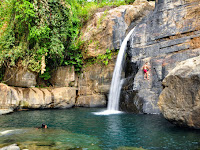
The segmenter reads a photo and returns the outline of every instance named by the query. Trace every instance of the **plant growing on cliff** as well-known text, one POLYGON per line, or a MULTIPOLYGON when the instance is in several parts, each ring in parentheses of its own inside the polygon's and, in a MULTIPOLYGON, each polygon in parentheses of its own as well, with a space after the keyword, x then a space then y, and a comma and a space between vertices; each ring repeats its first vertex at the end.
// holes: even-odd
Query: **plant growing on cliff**
POLYGON ((99 63, 103 63, 104 65, 108 65, 109 60, 113 59, 112 58, 112 54, 111 50, 107 49, 105 54, 101 55, 98 55, 96 61, 99 63))
POLYGON ((91 58, 87 59, 85 63, 86 63, 86 66, 89 65, 95 64, 96 63, 104 65, 108 65, 109 61, 113 58, 111 57, 117 54, 117 52, 113 52, 109 49, 107 49, 105 54, 101 54, 94 58, 91 58))
POLYGON ((108 10, 106 9, 102 15, 101 15, 97 21, 97 28, 99 28, 99 27, 102 22, 106 17, 108 14, 108 10))

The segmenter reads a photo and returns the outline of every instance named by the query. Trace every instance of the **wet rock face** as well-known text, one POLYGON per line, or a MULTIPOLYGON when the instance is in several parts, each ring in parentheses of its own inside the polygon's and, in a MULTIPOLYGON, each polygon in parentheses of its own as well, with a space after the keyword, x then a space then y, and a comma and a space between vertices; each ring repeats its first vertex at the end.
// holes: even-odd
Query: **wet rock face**
POLYGON ((177 65, 167 76, 163 81, 163 83, 164 89, 160 95, 158 103, 158 105, 165 118, 171 122, 177 125, 187 127, 196 128, 200 129, 200 57, 195 57, 182 62, 177 65))
MULTIPOLYGON (((158 98, 163 88, 162 85, 162 81, 173 68, 180 62, 199 55, 200 53, 199 49, 200 33, 199 27, 200 21, 200 6, 199 8, 200 1, 194 0, 184 1, 186 0, 158 0, 155 8, 153 12, 144 19, 143 19, 141 23, 136 26, 135 31, 132 35, 129 41, 129 46, 127 50, 126 71, 126 77, 128 78, 132 77, 133 79, 132 87, 128 89, 133 90, 121 97, 121 103, 124 103, 124 96, 131 97, 125 101, 132 104, 137 103, 134 101, 140 101, 142 104, 142 109, 141 107, 135 112, 150 113, 160 113, 159 109, 157 105, 158 98), (149 71, 150 77, 149 81, 143 79, 143 74, 142 67, 146 61, 152 69, 149 71), (133 95, 135 96, 128 96, 133 95)), ((129 105, 122 109, 125 110, 130 110, 129 105)), ((124 88, 130 83, 124 83, 124 88)))

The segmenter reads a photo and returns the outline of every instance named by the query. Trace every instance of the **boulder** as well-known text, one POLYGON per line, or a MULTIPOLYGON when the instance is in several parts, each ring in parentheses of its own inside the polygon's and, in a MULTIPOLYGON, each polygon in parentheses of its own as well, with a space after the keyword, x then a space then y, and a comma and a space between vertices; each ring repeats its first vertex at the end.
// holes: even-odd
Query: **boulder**
POLYGON ((30 71, 29 70, 22 67, 14 67, 10 68, 7 68, 5 73, 4 75, 4 79, 3 79, 5 83, 11 86, 22 87, 35 87, 36 83, 37 74, 34 73, 30 71))
POLYGON ((172 70, 169 73, 165 78, 162 83, 163 83, 164 88, 159 98, 158 105, 161 111, 165 118, 174 124, 181 126, 187 127, 196 128, 200 129, 200 56, 198 57, 192 58, 187 60, 180 63, 172 70))
POLYGON ((52 100, 54 104, 54 108, 70 108, 74 106, 75 105, 76 91, 77 89, 73 87, 63 87, 61 88, 57 88, 51 89, 51 94, 53 95, 53 99, 52 100))
POLYGON ((0 94, 2 95, 0 99, 0 103, 1 109, 6 109, 10 108, 15 109, 27 108, 32 109, 54 108, 67 108, 71 107, 75 105, 76 92, 76 88, 71 87, 53 88, 29 88, 11 87, 4 84, 0 83, 0 94))
POLYGON ((82 32, 82 38, 81 38, 84 42, 82 49, 83 54, 84 58, 85 59, 93 57, 96 57, 101 54, 105 54, 107 49, 113 50, 114 49, 119 49, 122 42, 126 35, 128 31, 138 23, 145 16, 151 11, 154 7, 150 5, 147 1, 141 1, 143 2, 139 2, 132 5, 125 5, 117 7, 116 8, 95 13, 93 17, 83 28, 81 32, 82 32))
POLYGON ((75 73, 74 66, 61 66, 63 67, 59 67, 55 70, 54 70, 50 81, 52 84, 53 85, 56 87, 65 87, 74 86, 75 82, 75 73))
POLYGON ((145 18, 135 27, 134 31, 129 40, 128 43, 127 55, 125 65, 126 65, 125 74, 125 81, 122 90, 121 98, 120 99, 121 109, 125 111, 138 112, 150 114, 156 114, 160 113, 157 103, 159 98, 159 96, 163 89, 162 85, 162 81, 173 68, 180 62, 194 57, 199 56, 200 52, 198 48, 200 47, 199 41, 200 31, 199 29, 200 19, 199 15, 200 11, 199 7, 200 1, 194 0, 187 1, 183 0, 156 0, 156 6, 153 12, 151 13, 145 18), (149 72, 150 76, 150 80, 144 80, 142 67, 146 61, 152 69, 149 72), (136 109, 132 109, 133 105, 136 109), (133 82, 128 82, 130 80, 133 82))

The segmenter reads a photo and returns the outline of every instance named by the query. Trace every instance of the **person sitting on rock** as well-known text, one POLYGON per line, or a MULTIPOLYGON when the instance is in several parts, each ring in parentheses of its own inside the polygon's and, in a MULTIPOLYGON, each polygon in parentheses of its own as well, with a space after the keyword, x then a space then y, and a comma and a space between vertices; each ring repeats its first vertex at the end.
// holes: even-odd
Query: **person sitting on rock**
POLYGON ((144 77, 144 81, 145 79, 149 80, 148 71, 150 70, 150 66, 149 68, 147 61, 143 67, 144 77))

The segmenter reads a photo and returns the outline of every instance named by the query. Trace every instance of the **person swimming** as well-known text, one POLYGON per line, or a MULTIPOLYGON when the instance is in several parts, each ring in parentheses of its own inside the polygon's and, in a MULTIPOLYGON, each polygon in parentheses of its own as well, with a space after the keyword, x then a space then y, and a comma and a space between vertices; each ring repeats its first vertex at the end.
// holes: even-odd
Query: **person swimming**
POLYGON ((46 124, 42 124, 42 128, 47 128, 47 125, 46 124))
POLYGON ((42 124, 41 127, 37 127, 37 129, 44 129, 48 128, 46 124, 42 124))

